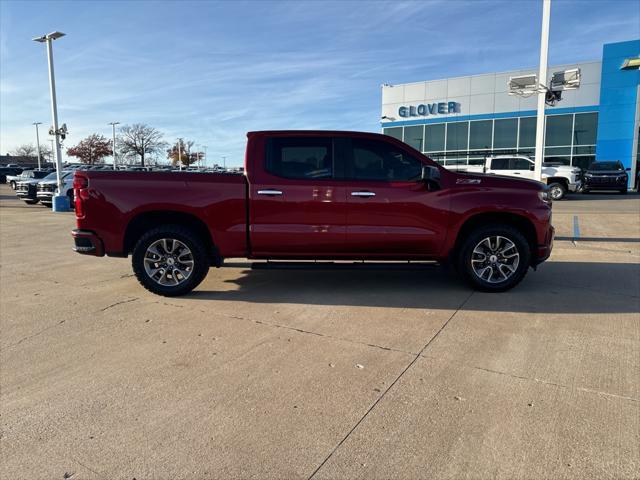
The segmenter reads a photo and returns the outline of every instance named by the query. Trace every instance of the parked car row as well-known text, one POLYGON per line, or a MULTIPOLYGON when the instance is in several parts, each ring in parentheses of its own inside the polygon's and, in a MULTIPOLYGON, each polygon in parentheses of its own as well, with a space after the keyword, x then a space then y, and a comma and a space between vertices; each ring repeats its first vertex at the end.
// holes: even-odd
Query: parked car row
MULTIPOLYGON (((31 175, 23 177, 16 182, 16 195, 28 204, 35 204, 39 202, 46 206, 51 207, 53 197, 57 189, 57 175, 56 171, 49 172, 48 171, 30 171, 31 175)), ((61 176, 63 183, 63 194, 68 195, 73 202, 73 170, 61 171, 61 176)))
MULTIPOLYGON (((593 190, 616 190, 622 193, 626 193, 628 189, 629 176, 628 174, 629 168, 625 169, 620 161, 599 161, 591 164, 587 170, 583 172, 581 168, 554 163, 543 163, 542 168, 542 178, 548 186, 551 199, 557 201, 565 197, 567 192, 579 192, 588 193, 593 190)), ((498 155, 486 157, 484 165, 445 166, 446 168, 458 171, 492 174, 532 179, 534 178, 534 161, 526 155, 498 155)))
MULTIPOLYGON (((50 208, 57 189, 57 176, 55 170, 17 169, 21 172, 6 176, 6 180, 16 192, 16 196, 31 206, 38 203, 50 208)), ((113 167, 109 165, 86 165, 66 164, 62 173, 61 178, 63 183, 62 188, 62 194, 69 196, 71 207, 74 203, 73 178, 75 171, 113 171, 113 167)), ((118 166, 117 171, 155 171, 160 172, 223 173, 226 171, 219 168, 208 168, 190 167, 181 169, 170 166, 152 166, 148 167, 134 166, 118 166)))

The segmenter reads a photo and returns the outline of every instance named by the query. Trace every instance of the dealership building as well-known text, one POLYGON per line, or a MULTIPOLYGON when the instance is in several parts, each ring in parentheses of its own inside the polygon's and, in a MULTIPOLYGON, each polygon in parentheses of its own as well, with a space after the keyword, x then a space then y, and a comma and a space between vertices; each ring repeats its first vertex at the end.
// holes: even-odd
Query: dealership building
MULTIPOLYGON (((535 143, 537 95, 525 97, 509 94, 509 78, 538 73, 532 69, 393 85, 383 85, 381 122, 384 133, 399 139, 446 165, 482 164, 486 154, 512 153, 516 152, 533 156, 535 143)), ((561 99, 555 106, 546 106, 545 160, 586 168, 595 160, 619 160, 631 171, 630 180, 635 178, 639 160, 640 112, 640 71, 637 66, 640 55, 640 39, 626 42, 604 44, 602 60, 569 65, 549 66, 548 73, 577 69, 581 72, 579 88, 563 91, 561 99)))

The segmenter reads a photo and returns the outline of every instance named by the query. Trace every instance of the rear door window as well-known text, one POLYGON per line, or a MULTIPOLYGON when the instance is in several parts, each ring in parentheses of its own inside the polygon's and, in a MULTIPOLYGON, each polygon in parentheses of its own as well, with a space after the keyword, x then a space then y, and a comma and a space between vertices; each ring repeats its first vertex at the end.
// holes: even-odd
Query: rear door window
POLYGON ((331 138, 313 137, 298 137, 280 138, 276 137, 269 140, 266 162, 266 171, 280 177, 294 179, 330 179, 334 177, 334 165, 331 138))

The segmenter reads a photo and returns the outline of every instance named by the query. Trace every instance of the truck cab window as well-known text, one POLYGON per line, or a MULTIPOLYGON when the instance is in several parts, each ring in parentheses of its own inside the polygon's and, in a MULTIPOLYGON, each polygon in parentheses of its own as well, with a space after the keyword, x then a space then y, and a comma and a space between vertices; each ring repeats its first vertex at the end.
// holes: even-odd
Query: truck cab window
POLYGON ((331 138, 300 138, 274 138, 270 143, 267 154, 266 165, 266 170, 277 176, 294 179, 325 179, 332 178, 334 170, 333 165, 331 138))
POLYGON ((372 180, 392 182, 397 181, 416 181, 420 179, 423 165, 420 161, 410 156, 406 153, 390 144, 372 140, 352 139, 352 159, 349 177, 358 180, 372 180))
POLYGON ((507 158, 495 158, 491 160, 491 170, 508 170, 509 168, 509 159, 507 158))

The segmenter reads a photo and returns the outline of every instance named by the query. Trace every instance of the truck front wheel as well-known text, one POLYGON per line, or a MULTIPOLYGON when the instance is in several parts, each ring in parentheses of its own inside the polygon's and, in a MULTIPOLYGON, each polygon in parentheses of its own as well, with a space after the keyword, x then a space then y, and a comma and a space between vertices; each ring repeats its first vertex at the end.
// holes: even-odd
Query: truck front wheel
POLYGON ((180 296, 188 293, 200 284, 207 274, 209 267, 209 258, 201 239, 190 230, 178 225, 165 225, 146 232, 138 241, 133 249, 132 264, 134 272, 139 282, 148 290, 156 294, 166 296, 180 296))
POLYGON ((476 289, 487 292, 501 292, 512 288, 524 278, 529 268, 531 255, 529 244, 523 235, 516 229, 508 225, 488 225, 473 231, 463 242, 459 251, 458 262, 458 270, 468 283, 476 289))
POLYGON ((555 201, 561 200, 566 195, 567 189, 565 185, 561 183, 557 182, 552 182, 554 183, 549 184, 549 194, 552 200, 555 201))

